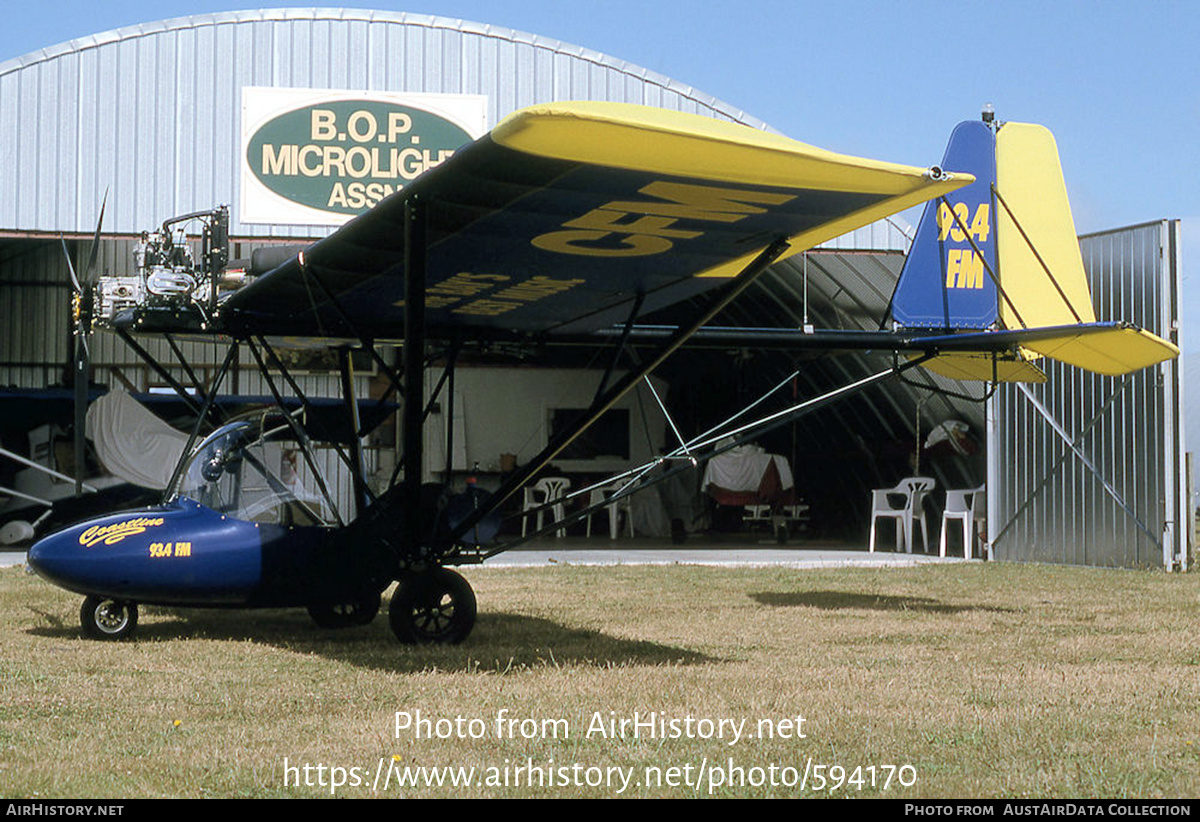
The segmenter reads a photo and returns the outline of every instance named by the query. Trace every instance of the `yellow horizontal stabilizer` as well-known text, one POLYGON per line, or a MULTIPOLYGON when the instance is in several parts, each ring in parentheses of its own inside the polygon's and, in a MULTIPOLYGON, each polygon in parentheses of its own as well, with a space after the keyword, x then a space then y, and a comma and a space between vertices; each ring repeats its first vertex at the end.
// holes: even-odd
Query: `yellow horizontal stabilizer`
POLYGON ((947 378, 963 381, 1042 383, 1046 381, 1046 375, 1040 368, 1029 362, 1012 357, 996 355, 984 352, 953 352, 941 354, 923 363, 922 367, 947 378))
POLYGON ((1023 342, 1025 347, 1045 356, 1089 371, 1112 376, 1123 375, 1177 357, 1180 351, 1175 345, 1149 332, 1134 326, 1115 326, 1105 330, 1085 334, 1066 331, 1061 336, 1023 342))

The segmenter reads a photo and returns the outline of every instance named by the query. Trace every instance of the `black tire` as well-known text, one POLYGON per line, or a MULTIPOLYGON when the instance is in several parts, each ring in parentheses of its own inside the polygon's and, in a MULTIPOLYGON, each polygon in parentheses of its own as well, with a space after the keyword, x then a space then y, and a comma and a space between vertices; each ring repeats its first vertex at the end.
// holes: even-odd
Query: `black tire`
POLYGON ((103 640, 119 640, 129 638, 137 627, 138 613, 136 604, 111 598, 92 595, 85 598, 80 611, 80 617, 83 633, 89 638, 103 640))
POLYGON ((456 644, 462 642, 472 630, 477 612, 476 599, 468 582, 457 573, 443 567, 406 577, 397 587, 389 609, 389 621, 392 631, 400 641, 406 644, 456 644))
POLYGON ((329 629, 341 629, 366 625, 373 621, 380 607, 380 594, 376 592, 358 600, 334 605, 310 605, 307 610, 310 616, 319 627, 329 629))

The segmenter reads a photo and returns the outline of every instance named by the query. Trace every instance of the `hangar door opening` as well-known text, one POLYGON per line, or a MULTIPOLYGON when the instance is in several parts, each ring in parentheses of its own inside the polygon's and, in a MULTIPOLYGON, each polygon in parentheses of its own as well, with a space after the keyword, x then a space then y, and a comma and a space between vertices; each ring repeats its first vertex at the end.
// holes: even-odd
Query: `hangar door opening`
MULTIPOLYGON (((996 559, 1114 567, 1163 567, 1168 570, 1187 570, 1189 541, 1183 425, 1182 363, 1176 360, 1123 377, 1103 377, 1046 360, 1044 366, 1049 378, 1045 384, 1004 386, 989 407, 989 535, 996 559)), ((1123 318, 1177 344, 1180 287, 1179 221, 1162 221, 1081 237, 1081 248, 1099 318, 1123 318)))

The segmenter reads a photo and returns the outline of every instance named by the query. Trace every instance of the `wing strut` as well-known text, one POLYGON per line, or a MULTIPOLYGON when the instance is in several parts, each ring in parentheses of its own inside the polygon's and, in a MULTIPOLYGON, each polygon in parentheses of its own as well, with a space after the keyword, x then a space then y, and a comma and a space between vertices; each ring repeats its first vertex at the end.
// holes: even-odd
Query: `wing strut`
MULTIPOLYGON (((314 450, 311 441, 303 427, 295 421, 293 414, 287 411, 281 395, 265 364, 261 354, 251 340, 247 338, 245 342, 255 360, 264 379, 277 405, 281 410, 286 423, 301 445, 301 453, 327 503, 337 519, 340 526, 345 524, 340 512, 323 479, 323 474, 316 465, 313 459, 314 450)), ((302 406, 304 401, 302 396, 302 406)))
POLYGON ((363 347, 383 373, 388 376, 392 385, 403 398, 404 390, 398 377, 388 363, 375 349, 370 338, 359 332, 347 312, 334 293, 324 281, 307 263, 304 253, 300 252, 297 259, 300 272, 302 277, 313 281, 329 301, 341 320, 352 335, 362 343, 363 347))
POLYGON ((349 445, 352 468, 351 472, 357 511, 363 511, 370 503, 371 497, 364 475, 364 458, 361 440, 361 426, 358 404, 354 389, 354 372, 351 351, 344 346, 338 349, 341 384, 347 415, 347 420, 351 433, 349 445))
POLYGON ((403 544, 408 551, 415 552, 421 547, 422 522, 421 488, 423 457, 423 433, 424 411, 422 402, 424 377, 425 331, 425 300, 427 253, 427 222, 426 203, 415 194, 405 200, 404 215, 404 258, 405 283, 403 359, 404 399, 402 418, 404 489, 401 529, 403 544))
MULTIPOLYGON (((441 375, 426 400, 421 418, 424 425, 437 405, 439 398, 447 383, 451 383, 449 391, 453 393, 453 377, 458 356, 463 344, 461 339, 456 338, 448 347, 441 350, 441 356, 446 359, 441 375)), ((396 462, 386 487, 390 489, 397 485, 399 476, 404 467, 403 453, 396 462)), ((423 364, 426 372, 437 358, 438 354, 432 354, 423 364)), ((448 400, 449 414, 453 414, 453 396, 448 400)), ((449 436, 447 446, 447 453, 450 453, 453 442, 449 436)), ((399 390, 397 385, 391 384, 388 391, 399 390)), ((383 399, 387 397, 385 392, 383 399)))
MULTIPOLYGON (((301 404, 305 413, 310 413, 312 406, 308 398, 265 337, 259 336, 259 343, 273 367, 279 371, 284 380, 301 404)), ((329 444, 341 460, 352 473, 357 473, 351 457, 344 451, 339 443, 331 441, 329 444)), ((281 401, 276 402, 279 410, 284 415, 291 413, 281 401)), ((354 403, 354 413, 359 414, 357 400, 354 403)), ((352 430, 351 436, 355 436, 359 433, 357 428, 352 430)), ((371 494, 369 487, 367 487, 367 495, 371 494)), ((264 376, 269 378, 264 370, 264 376)), ((250 344, 249 338, 245 341, 250 344)))
MULTIPOLYGON (((172 475, 164 490, 164 501, 168 501, 177 495, 176 488, 203 426, 214 406, 220 386, 237 357, 239 343, 235 339, 230 345, 226 356, 205 397, 202 408, 198 409, 196 420, 178 460, 172 475)), ((180 395, 190 404, 191 400, 185 392, 180 391, 180 395)), ((120 331, 122 338, 127 336, 124 331, 120 331)))
MULTIPOLYGON (((168 371, 143 347, 123 328, 115 328, 114 332, 145 362, 167 383, 193 412, 199 412, 200 408, 184 386, 168 371)), ((215 395, 215 388, 208 393, 215 395)))
POLYGON ((445 360, 442 374, 426 405, 423 418, 427 420, 435 405, 444 387, 446 391, 446 411, 444 417, 446 433, 445 448, 446 458, 444 472, 445 483, 448 483, 453 469, 454 443, 455 387, 455 378, 458 357, 463 347, 463 340, 456 336, 449 348, 445 350, 445 360))
POLYGON ((724 288, 719 290, 690 325, 680 327, 650 359, 628 373, 601 396, 596 398, 591 406, 571 428, 561 432, 537 455, 505 481, 486 506, 482 507, 466 518, 451 535, 451 541, 456 542, 487 515, 496 510, 618 401, 681 346, 696 332, 745 291, 763 271, 784 253, 789 244, 785 237, 774 241, 761 252, 724 288))
POLYGON ((612 358, 597 388, 594 400, 599 400, 606 388, 609 380, 621 357, 635 322, 641 311, 645 296, 645 292, 639 291, 636 296, 633 307, 627 320, 621 337, 614 350, 612 358))
POLYGON ((197 392, 203 395, 204 391, 203 385, 187 360, 182 351, 177 344, 172 334, 164 332, 163 337, 174 354, 197 392))

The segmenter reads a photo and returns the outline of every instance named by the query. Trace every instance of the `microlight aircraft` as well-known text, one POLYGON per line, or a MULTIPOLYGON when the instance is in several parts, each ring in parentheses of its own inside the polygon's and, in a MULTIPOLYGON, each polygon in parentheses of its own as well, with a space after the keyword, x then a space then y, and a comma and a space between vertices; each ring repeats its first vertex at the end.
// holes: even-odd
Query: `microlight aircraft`
POLYGON ((1044 380, 1034 361, 1042 355, 1108 375, 1137 370, 1177 355, 1174 345, 1129 324, 1095 321, 1053 139, 1044 127, 967 121, 955 130, 941 167, 917 168, 838 155, 771 134, 688 114, 609 103, 556 103, 520 110, 400 191, 309 247, 262 252, 241 274, 227 260, 227 210, 183 215, 147 238, 135 277, 96 279, 90 269, 79 286, 77 318, 81 334, 103 326, 135 345, 134 334, 205 334, 229 341, 229 352, 213 385, 201 388, 198 421, 161 505, 80 522, 33 545, 29 565, 49 581, 85 596, 80 620, 87 636, 121 639, 135 630, 138 603, 218 607, 305 607, 320 626, 364 625, 375 617, 384 591, 397 582, 388 612, 391 628, 402 642, 460 642, 476 619, 475 594, 453 567, 480 562, 523 541, 498 539, 497 512, 594 421, 681 346, 698 342, 828 350, 861 348, 897 352, 892 368, 748 425, 700 438, 626 475, 625 495, 670 472, 671 460, 709 457, 815 408, 920 365, 963 380, 1044 380), (478 343, 611 344, 615 359, 628 344, 650 348, 629 371, 607 370, 588 409, 492 492, 454 495, 420 478, 425 417, 464 348, 478 343), (356 437, 342 453, 354 472, 357 516, 330 522, 267 469, 270 449, 295 441, 310 461, 309 437, 271 378, 273 368, 300 394, 272 347, 280 336, 338 344, 349 424, 358 431, 349 345, 371 357, 402 397, 403 470, 381 494, 369 490, 356 437), (713 327, 709 323, 773 262, 919 203, 928 203, 892 303, 892 329, 877 331, 713 327), (201 434, 238 345, 248 347, 280 403, 279 410, 226 421, 201 434), (671 327, 639 325, 639 317, 684 300, 698 306, 690 323, 671 327), (204 225, 199 261, 171 237, 169 225, 196 219, 204 225), (384 341, 403 345, 399 374, 375 350, 384 341), (432 397, 425 397, 425 376, 436 360, 446 363, 432 397))

